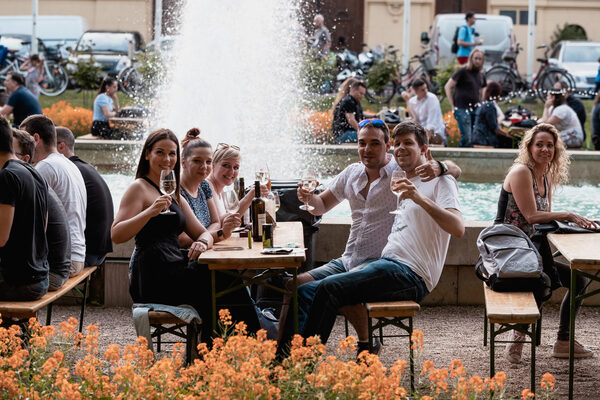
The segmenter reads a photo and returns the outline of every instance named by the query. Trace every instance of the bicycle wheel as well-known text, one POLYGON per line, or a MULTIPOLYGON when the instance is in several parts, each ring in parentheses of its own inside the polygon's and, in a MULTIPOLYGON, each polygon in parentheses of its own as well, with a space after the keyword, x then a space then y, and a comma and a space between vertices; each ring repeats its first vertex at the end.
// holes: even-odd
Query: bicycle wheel
POLYGON ((575 86, 573 77, 565 70, 557 68, 551 68, 544 71, 540 77, 536 81, 536 91, 537 95, 540 100, 544 101, 546 100, 547 92, 552 89, 554 85, 558 82, 565 82, 569 91, 570 92, 574 90, 575 86))
POLYGON ((516 78, 511 70, 505 67, 500 66, 496 66, 488 70, 485 75, 487 81, 494 81, 500 84, 502 88, 502 97, 509 99, 516 96, 516 92, 517 86, 516 78))
POLYGON ((365 96, 371 103, 378 104, 382 104, 389 103, 393 97, 396 92, 396 82, 392 80, 387 83, 381 87, 377 88, 370 88, 367 79, 366 84, 367 88, 365 96))
POLYGON ((117 78, 122 91, 129 96, 134 96, 140 93, 143 87, 142 76, 132 65, 122 71, 117 78))
POLYGON ((60 95, 67 89, 68 83, 68 74, 62 65, 48 60, 45 64, 45 68, 43 80, 39 83, 41 94, 52 97, 60 95))

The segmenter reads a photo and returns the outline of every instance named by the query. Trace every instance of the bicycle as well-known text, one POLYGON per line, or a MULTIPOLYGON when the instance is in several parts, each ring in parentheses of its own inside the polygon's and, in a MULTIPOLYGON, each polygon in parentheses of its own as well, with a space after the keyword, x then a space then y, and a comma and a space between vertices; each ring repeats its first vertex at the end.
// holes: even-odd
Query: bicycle
POLYGON ((420 55, 416 55, 409 60, 409 64, 407 70, 400 74, 400 65, 397 59, 398 49, 386 50, 380 61, 371 68, 381 68, 383 71, 372 73, 370 68, 367 74, 367 78, 366 82, 367 86, 366 97, 371 103, 380 104, 389 103, 396 93, 399 94, 408 89, 414 80, 419 78, 426 82, 428 86, 428 90, 437 95, 440 91, 439 84, 434 78, 437 72, 433 59, 433 53, 431 49, 427 49, 420 55), (413 71, 412 66, 417 61, 419 64, 413 71))
POLYGON ((503 62, 492 67, 486 73, 486 80, 490 80, 498 82, 502 87, 502 94, 507 100, 519 96, 526 96, 533 91, 541 101, 545 101, 547 93, 553 87, 556 82, 561 81, 566 82, 569 91, 575 90, 575 85, 574 78, 566 69, 553 65, 549 64, 548 54, 550 47, 544 44, 537 48, 545 48, 544 57, 536 60, 541 63, 537 75, 531 84, 519 74, 516 59, 522 47, 518 43, 515 51, 507 50, 503 55, 503 62))

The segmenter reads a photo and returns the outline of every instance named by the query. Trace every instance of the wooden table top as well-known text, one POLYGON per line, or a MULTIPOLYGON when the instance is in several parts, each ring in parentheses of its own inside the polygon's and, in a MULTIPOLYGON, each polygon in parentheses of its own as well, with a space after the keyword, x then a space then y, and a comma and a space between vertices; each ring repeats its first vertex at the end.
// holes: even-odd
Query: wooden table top
POLYGON ((548 234, 549 242, 555 246, 570 263, 572 269, 579 269, 596 270, 600 269, 600 233, 587 233, 583 234, 548 234))
POLYGON ((240 237, 236 234, 228 239, 215 244, 213 248, 238 246, 243 248, 243 250, 234 250, 216 251, 213 249, 207 251, 200 256, 198 262, 202 264, 208 264, 210 269, 232 269, 249 268, 253 269, 270 268, 297 268, 305 259, 305 255, 302 222, 278 222, 273 234, 274 238, 274 245, 279 246, 293 242, 299 244, 300 248, 293 249, 290 254, 274 255, 260 254, 263 249, 262 242, 252 242, 252 249, 248 249, 248 237, 240 237))

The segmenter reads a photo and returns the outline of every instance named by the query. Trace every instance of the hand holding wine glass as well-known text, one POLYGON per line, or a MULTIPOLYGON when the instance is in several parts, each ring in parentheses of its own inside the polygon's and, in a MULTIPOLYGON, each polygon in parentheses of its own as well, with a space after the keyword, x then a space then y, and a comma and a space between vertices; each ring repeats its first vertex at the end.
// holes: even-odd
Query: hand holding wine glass
MULTIPOLYGON (((315 173, 312 169, 307 169, 303 174, 301 180, 301 185, 302 183, 301 189, 310 193, 313 193, 317 185, 317 181, 315 173)), ((298 207, 303 210, 308 211, 314 210, 314 207, 309 205, 307 199, 304 204, 298 207)))
POLYGON ((393 193, 397 196, 397 208, 389 213, 394 214, 400 214, 404 211, 404 207, 402 205, 400 195, 401 197, 401 191, 399 187, 401 181, 406 179, 406 174, 404 170, 400 168, 394 170, 390 182, 390 188, 393 193))
MULTIPOLYGON (((160 191, 165 195, 171 196, 175 193, 177 185, 175 174, 173 170, 166 169, 161 171, 159 185, 160 191)), ((166 215, 171 215, 176 213, 167 209, 166 209, 159 214, 166 215)))

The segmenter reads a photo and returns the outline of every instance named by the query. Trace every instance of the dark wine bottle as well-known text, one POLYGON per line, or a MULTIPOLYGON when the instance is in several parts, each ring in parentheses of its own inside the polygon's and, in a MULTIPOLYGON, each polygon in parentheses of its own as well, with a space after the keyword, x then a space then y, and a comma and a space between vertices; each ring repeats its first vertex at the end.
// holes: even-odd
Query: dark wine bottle
POLYGON ((261 192, 260 189, 260 182, 255 180, 255 196, 252 202, 252 235, 253 241, 262 242, 262 227, 266 222, 266 205, 265 200, 260 197, 261 192))
MULTIPOLYGON (((245 195, 245 184, 244 179, 245 178, 241 177, 238 180, 238 199, 241 201, 245 195)), ((242 214, 241 217, 241 227, 245 226, 245 223, 247 223, 244 218, 244 214, 242 214)))

